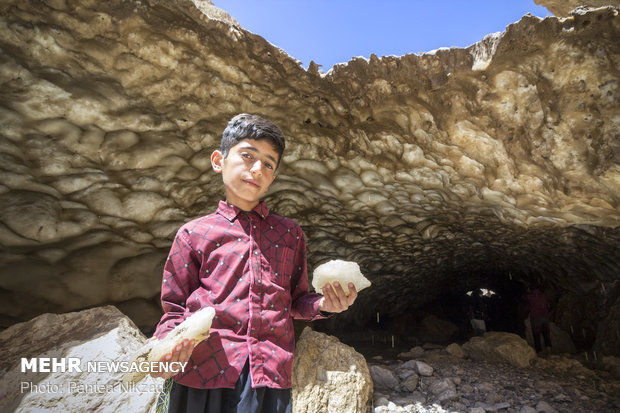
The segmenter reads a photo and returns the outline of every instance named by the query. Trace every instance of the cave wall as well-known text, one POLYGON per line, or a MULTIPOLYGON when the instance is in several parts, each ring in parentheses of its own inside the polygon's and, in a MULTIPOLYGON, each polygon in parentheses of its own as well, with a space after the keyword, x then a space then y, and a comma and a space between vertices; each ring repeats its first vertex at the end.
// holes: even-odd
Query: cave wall
MULTIPOLYGON (((277 123, 289 138, 279 174, 266 199, 273 211, 297 219, 307 234, 310 269, 332 257, 357 261, 374 286, 362 294, 349 316, 362 320, 377 311, 398 314, 424 305, 447 291, 455 294, 502 276, 528 280, 540 277, 576 296, 588 295, 607 304, 605 288, 620 279, 620 93, 619 89, 620 27, 619 7, 580 9, 566 18, 528 16, 466 49, 442 49, 417 56, 357 58, 333 68, 325 75, 301 67, 300 63, 258 36, 245 31, 229 16, 206 1, 6 1, 0 3, 0 288, 2 324, 7 325, 47 311, 62 312, 113 302, 135 317, 156 318, 162 266, 175 231, 185 221, 212 211, 223 193, 219 177, 211 172, 209 159, 229 118, 242 111, 259 114, 277 123)), ((597 324, 611 312, 611 302, 587 323, 597 324)))

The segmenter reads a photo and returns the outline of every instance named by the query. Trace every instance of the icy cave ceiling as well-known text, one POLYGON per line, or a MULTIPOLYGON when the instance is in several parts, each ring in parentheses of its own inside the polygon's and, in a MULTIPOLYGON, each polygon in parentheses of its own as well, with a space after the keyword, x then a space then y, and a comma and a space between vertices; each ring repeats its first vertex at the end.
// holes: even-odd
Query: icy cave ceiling
POLYGON ((303 69, 298 62, 260 37, 243 30, 232 18, 205 1, 48 1, 8 0, 0 3, 0 293, 0 311, 5 325, 45 311, 63 311, 142 299, 154 303, 159 293, 162 265, 176 229, 186 220, 211 212, 222 195, 221 178, 211 173, 209 159, 229 118, 240 112, 256 113, 276 122, 290 139, 279 175, 266 199, 273 211, 299 220, 308 238, 310 269, 332 257, 357 261, 374 286, 360 295, 358 309, 393 311, 424 304, 443 291, 456 291, 501 277, 541 277, 570 291, 587 291, 620 279, 620 89, 620 8, 579 9, 567 18, 525 16, 500 35, 490 35, 468 49, 446 49, 420 55, 359 59, 337 66, 325 75, 303 69))

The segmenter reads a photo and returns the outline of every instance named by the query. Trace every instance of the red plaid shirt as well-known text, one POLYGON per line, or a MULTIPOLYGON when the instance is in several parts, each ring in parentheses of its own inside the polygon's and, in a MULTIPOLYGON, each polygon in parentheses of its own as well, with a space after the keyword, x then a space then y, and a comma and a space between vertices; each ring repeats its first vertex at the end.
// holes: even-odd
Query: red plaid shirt
POLYGON ((306 262, 305 237, 300 227, 295 221, 270 213, 264 202, 259 203, 251 212, 246 212, 221 200, 216 212, 183 225, 177 233, 164 268, 161 297, 164 313, 154 335, 160 339, 192 313, 205 306, 214 307, 216 311, 209 338, 197 345, 184 372, 174 377, 175 381, 193 388, 233 388, 249 356, 252 387, 290 388, 294 346, 293 317, 308 320, 323 318, 318 308, 320 295, 309 292, 306 262))

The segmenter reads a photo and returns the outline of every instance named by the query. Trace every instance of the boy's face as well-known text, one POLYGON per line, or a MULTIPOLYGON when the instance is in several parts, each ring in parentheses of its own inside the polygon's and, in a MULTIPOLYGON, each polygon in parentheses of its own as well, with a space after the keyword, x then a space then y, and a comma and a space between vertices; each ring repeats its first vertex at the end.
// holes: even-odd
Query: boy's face
POLYGON ((226 201, 246 211, 252 210, 259 202, 260 198, 267 190, 275 178, 275 172, 279 157, 269 141, 261 140, 245 139, 230 149, 228 155, 225 159, 219 150, 214 151, 211 157, 213 170, 217 173, 222 173, 226 196, 226 201))

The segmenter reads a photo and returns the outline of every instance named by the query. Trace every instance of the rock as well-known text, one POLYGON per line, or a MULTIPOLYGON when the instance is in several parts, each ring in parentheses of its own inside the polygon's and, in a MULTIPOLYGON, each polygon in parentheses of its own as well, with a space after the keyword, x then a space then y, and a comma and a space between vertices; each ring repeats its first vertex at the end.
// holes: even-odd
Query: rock
POLYGON ((415 364, 416 369, 417 373, 423 376, 429 377, 433 375, 433 371, 434 371, 432 367, 426 363, 420 361, 416 361, 415 364))
POLYGON ((412 392, 417 388, 419 382, 419 378, 415 373, 413 374, 412 374, 406 378, 403 384, 408 390, 412 392))
POLYGON ((412 401, 413 401, 416 403, 426 403, 426 397, 422 392, 418 391, 414 391, 411 396, 412 401))
POLYGON ((375 400, 375 406, 386 406, 388 405, 390 401, 384 396, 381 396, 375 400))
POLYGON ((469 409, 469 413, 484 413, 487 411, 484 408, 480 407, 475 407, 470 410, 469 409))
POLYGON ((399 380, 396 376, 390 369, 377 365, 371 365, 369 369, 375 388, 382 389, 392 390, 397 388, 399 384, 399 380))
POLYGON ((73 313, 59 314, 43 314, 30 321, 13 325, 0 333, 0 347, 4 348, 0 368, 0 410, 20 412, 43 411, 66 412, 94 411, 107 412, 145 412, 155 406, 157 396, 163 387, 163 380, 147 377, 137 385, 124 388, 121 382, 122 372, 109 372, 111 362, 128 362, 132 354, 145 343, 146 339, 129 319, 113 306, 105 306, 73 313), (21 372, 20 358, 30 359, 43 357, 66 359, 75 358, 79 360, 79 369, 46 373, 21 372), (90 372, 88 362, 98 364, 90 372), (22 392, 20 386, 27 383, 29 387, 22 392))
MULTIPOLYGON (((549 324, 550 329, 551 349, 553 353, 576 353, 576 347, 568 333, 560 328, 555 323, 551 322, 549 324)), ((525 318, 524 323, 525 327, 526 339, 529 345, 534 348, 534 344, 531 327, 530 318, 525 318)), ((543 345, 543 341, 541 341, 541 345, 543 345)))
POLYGON ((476 387, 478 391, 486 393, 493 392, 495 391, 495 389, 493 385, 487 382, 483 382, 479 384, 476 387))
POLYGON ((445 350, 450 354, 451 354, 456 357, 461 358, 465 357, 465 352, 462 350, 461 346, 456 343, 451 343, 453 344, 448 345, 445 350))
POLYGON ((612 377, 617 378, 615 379, 620 379, 620 358, 611 356, 603 356, 601 361, 603 365, 603 368, 611 373, 612 377))
POLYGON ((523 406, 519 411, 519 413, 537 413, 537 411, 534 407, 528 406, 523 406))
POLYGON ((420 340, 435 344, 442 344, 449 343, 456 338, 459 332, 458 328, 455 324, 440 318, 434 315, 429 315, 421 321, 416 333, 420 340))
POLYGON ((449 379, 440 379, 431 383, 429 387, 430 392, 433 394, 438 402, 443 402, 456 399, 458 396, 455 384, 449 379))
POLYGON ((541 401, 537 403, 536 407, 536 411, 539 413, 559 413, 558 411, 545 401, 541 401))
POLYGON ((479 360, 484 360, 492 362, 503 362, 508 363, 516 367, 527 367, 536 356, 534 349, 527 344, 527 342, 515 334, 502 332, 489 332, 480 337, 474 337, 463 345, 463 349, 472 359, 479 360))
POLYGON ((420 346, 417 346, 412 348, 408 351, 399 353, 398 356, 399 358, 412 359, 418 358, 420 356, 425 352, 424 348, 420 346))
POLYGON ((293 411, 297 413, 357 412, 365 410, 373 389, 371 376, 367 365, 362 355, 358 353, 352 348, 340 342, 334 337, 305 328, 296 345, 293 373, 293 385, 292 389, 293 411))

